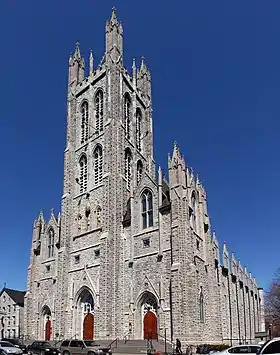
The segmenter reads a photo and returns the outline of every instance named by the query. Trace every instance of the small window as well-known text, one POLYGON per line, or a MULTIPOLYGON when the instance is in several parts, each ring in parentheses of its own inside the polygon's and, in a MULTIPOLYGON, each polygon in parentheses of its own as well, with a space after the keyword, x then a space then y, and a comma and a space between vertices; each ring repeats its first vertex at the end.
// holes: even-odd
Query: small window
POLYGON ((75 255, 74 260, 75 260, 75 264, 79 264, 80 260, 80 255, 75 255))
POLYGON ((49 272, 50 270, 50 265, 46 265, 46 271, 49 272))
POLYGON ((274 354, 278 353, 279 355, 280 351, 280 340, 276 340, 278 341, 274 341, 269 344, 263 349, 262 353, 265 354, 274 354))
POLYGON ((200 241, 198 240, 196 240, 196 246, 197 250, 200 250, 200 241))
POLYGON ((100 250, 98 249, 94 251, 95 255, 95 258, 99 258, 100 256, 100 250))
POLYGON ((68 347, 69 343, 69 340, 65 340, 67 341, 63 341, 61 345, 63 347, 68 347))
POLYGON ((143 239, 143 247, 145 248, 150 247, 150 238, 145 238, 147 239, 143 239))

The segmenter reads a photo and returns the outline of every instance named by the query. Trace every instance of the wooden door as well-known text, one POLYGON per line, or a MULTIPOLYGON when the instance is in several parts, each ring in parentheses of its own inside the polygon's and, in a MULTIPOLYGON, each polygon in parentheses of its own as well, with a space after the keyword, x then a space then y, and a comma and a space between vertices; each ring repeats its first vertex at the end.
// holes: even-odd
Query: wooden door
POLYGON ((83 339, 86 340, 93 340, 94 332, 94 316, 90 313, 89 313, 85 316, 83 324, 83 339))
POLYGON ((50 340, 51 338, 51 321, 52 320, 48 319, 45 326, 45 340, 50 340))
POLYGON ((144 339, 158 339, 157 330, 157 317, 153 312, 149 311, 145 314, 144 319, 144 339))

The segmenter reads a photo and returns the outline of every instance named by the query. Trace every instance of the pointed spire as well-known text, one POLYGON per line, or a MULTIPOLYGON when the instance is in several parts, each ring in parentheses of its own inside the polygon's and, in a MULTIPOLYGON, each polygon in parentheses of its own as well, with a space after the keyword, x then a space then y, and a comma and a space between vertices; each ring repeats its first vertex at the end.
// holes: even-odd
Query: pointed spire
POLYGON ((89 65, 89 74, 92 74, 94 70, 94 60, 92 50, 90 50, 89 65))

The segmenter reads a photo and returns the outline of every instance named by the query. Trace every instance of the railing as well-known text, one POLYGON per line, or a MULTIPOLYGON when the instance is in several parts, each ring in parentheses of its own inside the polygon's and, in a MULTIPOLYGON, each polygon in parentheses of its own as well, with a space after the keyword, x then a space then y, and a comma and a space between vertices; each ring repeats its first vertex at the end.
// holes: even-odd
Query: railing
MULTIPOLYGON (((167 344, 171 345, 172 353, 173 355, 175 352, 175 343, 171 340, 167 339, 166 333, 166 329, 164 335, 162 335, 158 333, 152 333, 157 336, 157 340, 158 338, 162 338, 164 341, 164 353, 167 354, 168 354, 167 348, 167 344)), ((152 353, 154 350, 152 342, 152 339, 148 339, 147 342, 147 353, 152 353)))
POLYGON ((115 342, 116 346, 117 349, 118 343, 119 338, 117 338, 113 340, 108 346, 111 350, 112 348, 112 346, 115 342))
POLYGON ((131 335, 131 332, 129 332, 126 334, 125 335, 123 338, 125 345, 128 339, 129 341, 129 335, 131 335))

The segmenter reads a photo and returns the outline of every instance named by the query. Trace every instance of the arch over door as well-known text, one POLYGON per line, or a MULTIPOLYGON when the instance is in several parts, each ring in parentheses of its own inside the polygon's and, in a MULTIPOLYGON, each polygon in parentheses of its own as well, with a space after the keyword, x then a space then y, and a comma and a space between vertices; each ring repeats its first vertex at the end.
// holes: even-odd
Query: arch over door
POLYGON ((157 317, 153 312, 149 311, 145 314, 144 319, 144 339, 158 339, 157 330, 157 317))
POLYGON ((45 340, 50 340, 51 338, 51 321, 49 318, 46 323, 45 330, 45 340))
POLYGON ((85 316, 83 324, 83 339, 86 340, 93 340, 94 332, 94 316, 90 313, 89 313, 85 316))

